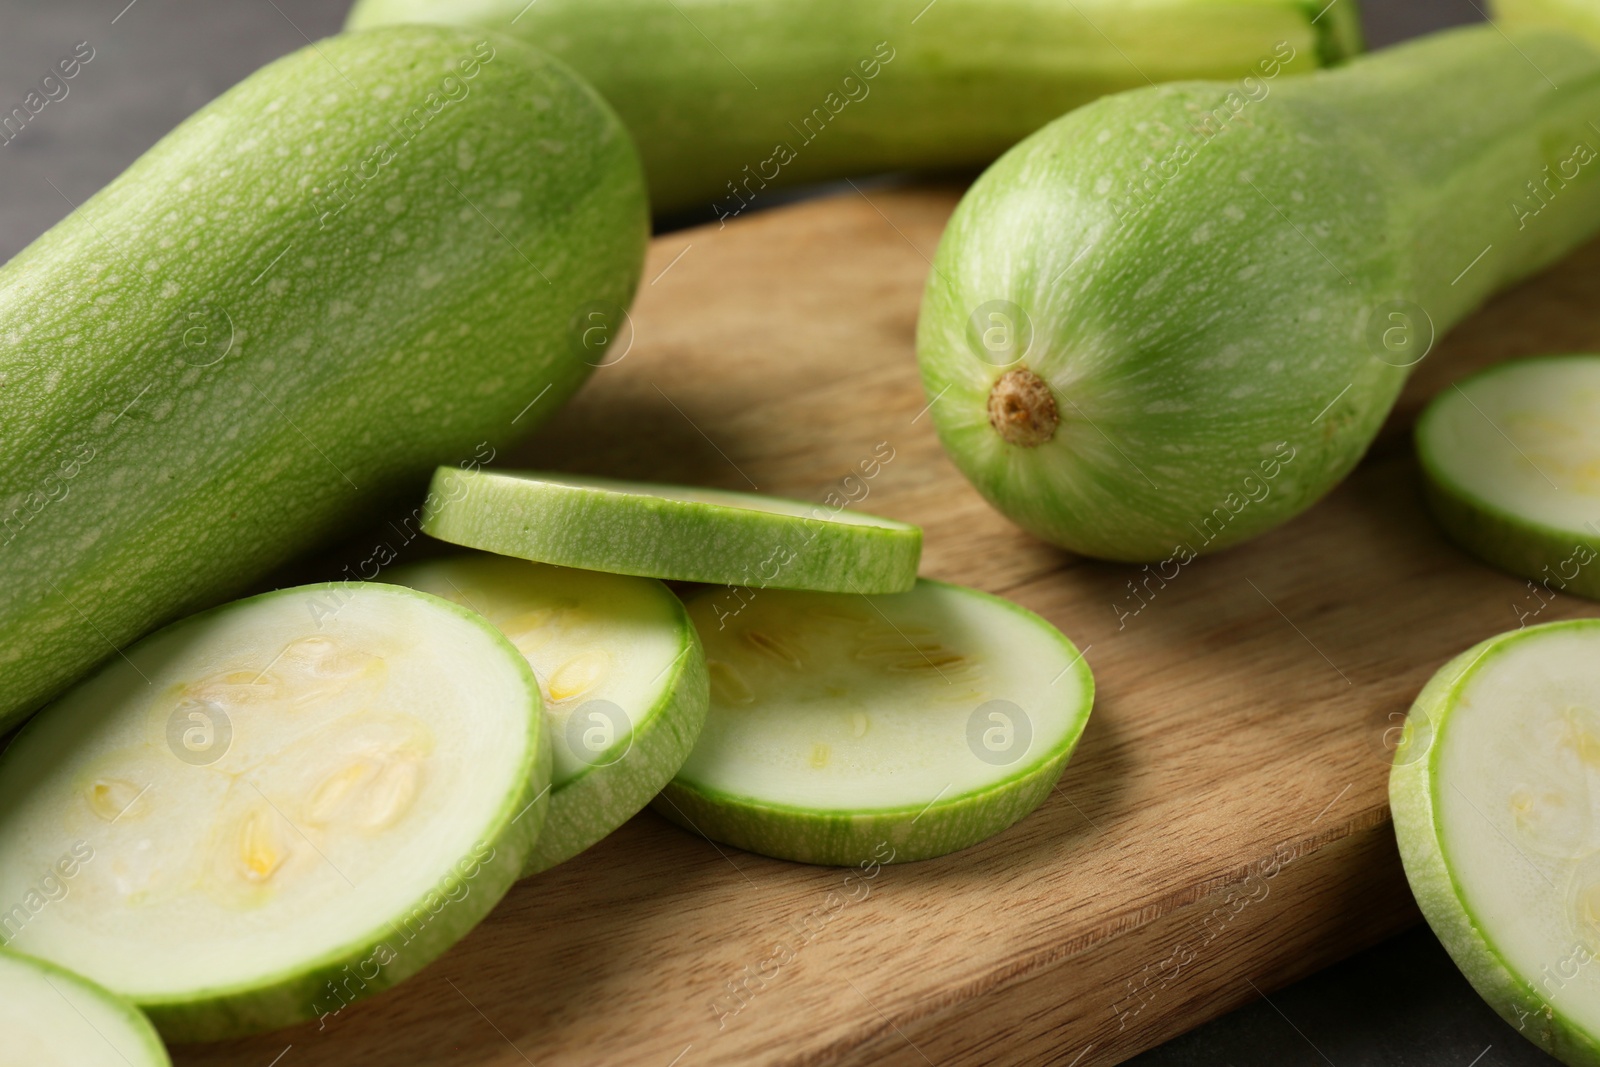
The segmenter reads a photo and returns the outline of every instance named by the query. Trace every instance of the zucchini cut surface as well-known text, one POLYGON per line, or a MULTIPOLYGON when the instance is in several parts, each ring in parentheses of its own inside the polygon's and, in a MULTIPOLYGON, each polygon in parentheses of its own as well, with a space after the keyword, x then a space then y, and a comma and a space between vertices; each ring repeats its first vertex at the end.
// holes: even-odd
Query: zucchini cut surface
POLYGON ((1404 866, 1422 912, 1464 975, 1493 1008, 1523 1035, 1569 1064, 1600 1065, 1600 839, 1600 620, 1589 619, 1528 628, 1485 641, 1443 667, 1413 705, 1390 778, 1390 800, 1404 866))
POLYGON ((1578 355, 1522 360, 1498 366, 1443 391, 1427 408, 1415 433, 1431 508, 1451 539, 1495 566, 1546 585, 1552 592, 1569 591, 1600 598, 1600 356, 1578 355))
POLYGON ((37 716, 0 759, 0 900, 22 900, 68 857, 78 861, 60 896, 30 908, 10 933, 11 946, 79 972, 142 1006, 169 1040, 201 1040, 269 1029, 333 1012, 418 970, 475 925, 516 879, 542 823, 550 760, 536 683, 523 657, 483 618, 423 593, 386 585, 334 584, 267 593, 184 620, 135 645, 37 716))
POLYGON ((975 590, 924 580, 906 594, 872 597, 747 590, 741 608, 730 612, 729 592, 708 590, 688 605, 706 646, 712 706, 701 739, 656 806, 663 815, 716 840, 779 858, 830 864, 919 859, 956 851, 997 833, 1034 809, 1054 786, 1089 719, 1093 679, 1079 651, 1048 622, 1013 604, 975 590))
POLYGON ((524 654, 539 680, 553 753, 551 804, 545 825, 525 868, 528 874, 553 866, 588 848, 638 812, 676 772, 698 736, 706 714, 708 690, 701 644, 680 600, 657 580, 548 566, 502 557, 475 555, 421 564, 393 574, 392 580, 453 601, 484 615, 524 654))
POLYGON ((4 1043, 0 1063, 22 1067, 170 1067, 170 1061, 153 1026, 134 1006, 78 976, 38 960, 0 950, 0 1034, 4 1043))

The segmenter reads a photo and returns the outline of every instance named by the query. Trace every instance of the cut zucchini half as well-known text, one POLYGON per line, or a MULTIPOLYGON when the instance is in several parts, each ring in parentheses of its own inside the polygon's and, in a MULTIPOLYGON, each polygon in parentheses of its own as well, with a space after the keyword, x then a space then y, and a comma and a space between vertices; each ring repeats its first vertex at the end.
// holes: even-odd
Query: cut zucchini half
POLYGON ((523 872, 529 875, 558 864, 595 844, 641 810, 679 769, 703 727, 709 699, 704 657, 696 631, 679 599, 657 580, 548 566, 484 554, 414 565, 392 574, 391 580, 448 599, 480 613, 499 628, 525 656, 539 681, 553 753, 552 786, 546 823, 523 872))
POLYGON ((348 583, 282 590, 221 607, 175 624, 133 646, 35 717, 0 758, 0 901, 24 901, 7 933, 11 947, 83 974, 141 1006, 170 1041, 210 1041, 333 1014, 419 970, 473 927, 516 881, 543 820, 551 761, 537 685, 524 657, 482 617, 424 593, 387 585, 348 583))
POLYGON ((560 474, 495 472, 443 467, 436 474, 422 528, 432 536, 459 545, 555 565, 629 575, 747 587, 870 593, 902 592, 914 586, 921 550, 921 528, 839 507, 722 490, 617 481, 560 474))
POLYGON ((1569 1065, 1600 1065, 1600 620, 1588 619, 1531 627, 1487 640, 1450 662, 1428 683, 1411 710, 1390 778, 1390 799, 1403 865, 1422 912, 1464 975, 1492 1007, 1524 1036, 1569 1065))
POLYGON ((1545 585, 1550 590, 1600 598, 1600 356, 1578 355, 1522 360, 1492 368, 1440 393, 1427 408, 1416 429, 1417 446, 1431 508, 1446 533, 1459 545, 1496 567, 1545 585))
POLYGON ((0 950, 0 1039, 3 1043, 0 1063, 22 1067, 170 1067, 171 1062, 152 1024, 132 1004, 77 975, 45 962, 0 950))
POLYGON ((728 612, 723 591, 706 591, 688 604, 706 648, 712 696, 706 727, 688 760, 655 804, 660 814, 714 840, 778 858, 833 865, 925 859, 965 848, 1001 831, 1039 806, 1057 782, 1088 720, 1094 683, 1082 655, 1053 625, 1012 603, 971 589, 924 580, 906 594, 872 597, 750 590, 737 613, 728 612))

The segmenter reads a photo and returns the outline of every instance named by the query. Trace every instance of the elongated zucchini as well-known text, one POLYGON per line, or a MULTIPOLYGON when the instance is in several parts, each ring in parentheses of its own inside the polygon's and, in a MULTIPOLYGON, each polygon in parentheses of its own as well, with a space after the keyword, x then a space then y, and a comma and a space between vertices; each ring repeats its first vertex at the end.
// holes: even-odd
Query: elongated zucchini
POLYGON ((1199 554, 1242 542, 1304 511, 1352 469, 1376 434, 1408 375, 1434 340, 1495 292, 1554 261, 1600 229, 1600 54, 1565 34, 1478 27, 1447 33, 1302 79, 1152 87, 1095 103, 1052 124, 999 160, 968 192, 942 240, 926 292, 917 341, 924 383, 941 440, 970 481, 1020 525, 1057 544, 1101 558, 1159 562, 1169 578, 1199 554))
POLYGON ((637 156, 611 110, 566 68, 511 39, 445 27, 395 27, 328 40, 265 68, 184 123, 113 183, 0 271, 0 608, 0 728, 157 623, 218 600, 406 488, 418 488, 438 463, 475 464, 557 407, 591 369, 570 327, 584 307, 627 303, 641 270, 648 220, 637 156))
POLYGON ((937 0, 538 0, 361 0, 350 15, 350 27, 416 21, 460 23, 511 32, 573 64, 615 106, 640 146, 658 212, 708 205, 726 219, 769 196, 771 187, 876 171, 983 164, 1052 119, 1102 95, 1164 80, 1257 76, 1259 62, 1288 53, 1295 72, 1344 58, 1361 48, 1354 0, 937 0))

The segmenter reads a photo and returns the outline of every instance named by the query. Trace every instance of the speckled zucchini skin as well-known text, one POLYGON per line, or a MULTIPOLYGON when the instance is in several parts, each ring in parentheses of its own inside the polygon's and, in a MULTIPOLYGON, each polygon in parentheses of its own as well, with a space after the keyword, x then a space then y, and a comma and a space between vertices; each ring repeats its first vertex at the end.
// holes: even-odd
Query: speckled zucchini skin
POLYGON ((157 624, 220 600, 425 478, 439 463, 475 463, 555 409, 591 370, 569 327, 584 306, 626 304, 636 287, 647 237, 648 218, 637 155, 610 108, 566 68, 514 40, 466 29, 391 27, 327 40, 266 67, 185 122, 114 182, 0 270, 0 669, 0 729, 11 724, 78 675, 157 624))
POLYGON ((923 378, 941 440, 962 471, 999 510, 1044 539, 1094 557, 1175 565, 1261 534, 1304 511, 1342 479, 1362 456, 1430 342, 1500 289, 1555 261, 1600 229, 1600 163, 1576 161, 1600 146, 1600 54, 1565 34, 1480 27, 1443 34, 1304 78, 1262 77, 1252 84, 1180 84, 1147 88, 1105 99, 1064 117, 1010 151, 970 189, 943 238, 926 293, 917 342, 923 378), (1012 444, 991 418, 995 397, 1036 414, 1035 438, 1012 444), (998 309, 1029 328, 996 356, 975 342, 998 309), (1013 370, 1047 385, 1049 395, 994 391, 1013 370), (1551 176, 1552 194, 1536 200, 1529 187, 1551 176))
POLYGON ((937 0, 538 0, 361 0, 350 14, 352 28, 407 21, 458 23, 513 33, 570 63, 615 106, 642 149, 656 211, 700 208, 728 217, 771 198, 769 188, 890 170, 981 165, 1061 114, 1101 96, 1160 80, 1243 77, 1281 41, 1298 50, 1297 73, 1348 57, 1362 48, 1356 4, 1315 0, 937 0))

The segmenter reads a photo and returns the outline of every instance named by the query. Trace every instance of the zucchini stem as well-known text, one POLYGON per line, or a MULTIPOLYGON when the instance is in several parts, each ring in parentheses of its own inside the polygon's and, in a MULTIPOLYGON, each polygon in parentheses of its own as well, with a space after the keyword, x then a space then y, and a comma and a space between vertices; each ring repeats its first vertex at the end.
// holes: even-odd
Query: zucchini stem
POLYGON ((988 410, 990 424, 1005 441, 1018 447, 1033 448, 1052 440, 1059 422, 1058 407, 1048 382, 1027 368, 1020 367, 1009 371, 997 380, 989 395, 988 410))

